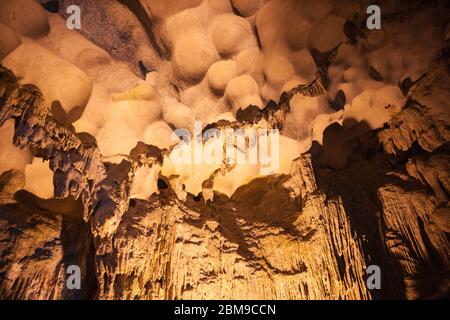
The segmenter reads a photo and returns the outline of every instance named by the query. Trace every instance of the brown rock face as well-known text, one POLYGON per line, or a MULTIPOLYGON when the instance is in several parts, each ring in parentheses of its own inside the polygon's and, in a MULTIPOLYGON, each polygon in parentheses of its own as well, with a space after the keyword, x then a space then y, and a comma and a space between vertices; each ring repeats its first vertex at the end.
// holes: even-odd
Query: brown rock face
POLYGON ((337 198, 326 199, 326 195, 317 189, 309 156, 294 163, 292 176, 269 181, 262 179, 240 189, 232 199, 218 198, 208 205, 189 198, 186 203, 170 200, 174 198, 173 192, 168 191, 152 198, 149 202, 133 201, 112 236, 100 238, 100 246, 97 250, 97 270, 100 287, 99 298, 106 299, 224 299, 250 298, 287 299, 361 299, 369 297, 363 278, 365 264, 359 244, 353 236, 341 200, 337 198))
MULTIPOLYGON (((103 155, 95 137, 59 123, 53 116, 39 88, 21 82, 14 73, 0 65, 0 126, 10 119, 15 123, 13 144, 19 148, 29 148, 34 157, 48 161, 53 177, 55 198, 42 199, 24 189, 26 176, 17 169, 0 172, 0 299, 305 299, 448 299, 450 284, 450 208, 449 204, 450 190, 450 69, 447 45, 417 79, 402 89, 406 103, 383 125, 373 129, 367 120, 349 119, 357 124, 350 128, 333 123, 341 135, 350 134, 352 139, 342 144, 346 157, 338 168, 325 160, 327 143, 298 155, 292 162, 289 173, 258 177, 241 186, 229 197, 214 190, 215 179, 234 169, 226 163, 201 183, 204 191, 194 196, 187 191, 181 176, 157 174, 158 191, 145 199, 133 198, 131 189, 140 169, 161 169, 172 150, 137 141, 136 147, 117 161, 103 155), (69 266, 79 266, 81 288, 73 291, 67 284, 69 266), (368 267, 376 265, 381 272, 381 289, 368 287, 368 267)), ((133 47, 143 31, 154 50, 152 56, 122 48, 111 54, 115 59, 125 61, 136 74, 141 55, 159 63, 170 60, 170 45, 161 41, 164 19, 201 5, 201 1, 171 1, 170 10, 149 0, 116 2, 110 5, 89 1, 84 2, 95 8, 87 19, 87 30, 96 30, 95 21, 99 16, 117 15, 140 27, 137 38, 127 38, 125 47, 133 47), (126 16, 119 14, 126 7, 126 16)), ((285 129, 296 99, 323 99, 333 87, 333 77, 337 71, 333 62, 346 53, 348 43, 341 42, 324 52, 310 50, 318 67, 312 82, 293 86, 282 94, 278 102, 266 99, 264 108, 239 109, 237 119, 212 121, 206 127, 243 129, 266 120, 268 128, 285 129)), ((91 33, 90 38, 109 52, 114 51, 116 38, 127 31, 123 25, 112 23, 113 36, 110 40, 101 32, 91 33)), ((267 1, 232 1, 234 12, 251 18, 267 1)), ((356 46, 365 36, 352 31, 351 45, 356 46)), ((339 91, 341 105, 333 111, 343 112, 347 97, 339 91)), ((323 141, 330 141, 328 134, 324 129, 323 141)), ((176 86, 165 92, 182 90, 176 86)), ((409 17, 410 11, 399 14, 409 17)))
POLYGON ((40 210, 31 211, 12 201, 8 203, 2 199, 0 211, 0 225, 2 261, 0 268, 0 296, 4 299, 30 299, 34 300, 57 299, 90 299, 96 291, 96 281, 91 270, 93 266, 93 257, 90 253, 92 244, 87 225, 76 219, 59 216, 40 210), (66 268, 71 265, 78 265, 81 270, 81 280, 83 285, 81 290, 68 290, 66 284, 66 268))
MULTIPOLYGON (((31 211, 13 200, 13 193, 20 185, 17 175, 10 173, 2 175, 1 237, 2 249, 1 295, 6 298, 23 299, 99 298, 104 299, 231 299, 235 298, 276 299, 364 299, 377 297, 365 285, 365 267, 370 264, 380 264, 387 288, 381 296, 416 298, 446 295, 448 281, 448 226, 446 222, 448 194, 446 175, 440 166, 448 167, 447 154, 435 143, 427 142, 436 148, 437 154, 413 154, 408 162, 412 177, 388 164, 390 155, 377 154, 370 159, 355 159, 342 173, 314 167, 314 159, 306 154, 293 162, 291 175, 274 178, 262 178, 240 188, 231 199, 219 195, 212 203, 190 197, 181 203, 169 187, 148 200, 134 200, 129 203, 129 183, 133 170, 130 163, 105 165, 108 178, 101 182, 96 195, 97 203, 92 214, 86 216, 91 223, 91 229, 82 220, 51 214, 38 206, 31 211), (70 264, 83 265, 85 291, 74 294, 65 288, 65 266, 70 264), (377 161, 385 164, 386 168, 373 167, 377 161), (423 161, 436 165, 420 166, 423 161), (405 289, 400 289, 394 283, 398 283, 405 289)), ((8 107, 21 106, 28 110, 36 106, 39 96, 15 84, 12 75, 4 70, 7 85, 18 91, 1 108, 4 115, 8 107)), ((387 128, 378 135, 398 142, 398 131, 387 128)), ((68 131, 60 141, 62 151, 69 141, 79 141, 68 131)), ((16 107, 15 114, 25 126, 27 113, 16 107)), ((46 146, 57 143, 49 136, 46 146)), ((419 134, 413 138, 428 142, 419 134)), ((48 155, 58 158, 62 152, 48 155)), ((423 81, 434 81, 428 75, 423 81)), ((64 130, 54 126, 53 132, 64 130)), ((399 116, 410 112, 408 107, 399 116)), ((432 141, 440 140, 431 134, 432 141)), ((72 150, 82 145, 77 142, 72 150)))

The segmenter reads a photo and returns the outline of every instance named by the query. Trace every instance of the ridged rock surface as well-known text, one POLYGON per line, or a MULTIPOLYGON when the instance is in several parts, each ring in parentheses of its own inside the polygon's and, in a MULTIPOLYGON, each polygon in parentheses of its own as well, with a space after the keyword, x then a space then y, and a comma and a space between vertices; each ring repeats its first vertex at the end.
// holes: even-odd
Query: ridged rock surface
MULTIPOLYGON (((131 166, 124 164, 101 183, 99 194, 109 195, 115 204, 112 208, 104 196, 91 218, 94 246, 88 242, 90 232, 79 216, 78 220, 24 208, 4 192, 0 211, 2 252, 1 293, 3 297, 20 299, 33 298, 68 298, 64 283, 63 265, 70 249, 83 261, 85 274, 96 275, 96 281, 82 297, 95 296, 102 299, 228 299, 232 298, 299 299, 357 299, 375 297, 365 286, 365 267, 369 262, 368 257, 381 256, 386 266, 400 273, 398 280, 406 288, 403 293, 385 291, 385 296, 416 298, 431 291, 425 287, 433 279, 443 295, 448 287, 448 236, 444 227, 433 221, 433 216, 442 204, 442 195, 433 196, 431 187, 398 171, 372 173, 380 183, 372 200, 360 190, 341 188, 336 192, 332 176, 345 178, 346 172, 335 173, 318 169, 320 178, 317 183, 312 157, 305 155, 293 162, 291 175, 257 180, 239 189, 231 199, 218 196, 211 204, 190 197, 182 204, 169 187, 147 201, 133 199, 129 205, 127 183, 131 166), (355 220, 353 205, 376 206, 375 213, 361 211, 355 220), (64 243, 63 238, 76 231, 81 233, 72 235, 83 240, 74 248, 72 243, 64 243), (372 238, 360 237, 365 232, 363 224, 372 221, 372 238), (105 212, 113 215, 113 224, 102 223, 105 212), (355 195, 359 198, 348 206, 347 200, 355 195), (95 255, 95 264, 86 256, 95 255), (35 291, 23 288, 29 287, 40 288, 35 291), (379 251, 372 253, 373 247, 377 247, 379 251), (119 213, 113 210, 118 205, 119 213)), ((1 110, 17 110, 13 115, 22 120, 24 111, 36 106, 29 92, 19 86, 14 89, 26 92, 5 100, 1 110)), ((68 134, 62 138, 61 146, 66 146, 74 135, 68 134)), ((380 134, 387 136, 392 130, 386 129, 380 134)), ((364 172, 367 168, 356 165, 358 171, 364 172)), ((427 139, 420 135, 416 139, 427 139)))
MULTIPOLYGON (((0 127, 8 121, 15 122, 13 144, 20 149, 28 148, 35 158, 47 160, 53 176, 54 199, 42 199, 24 190, 25 178, 23 172, 15 169, 0 173, 0 299, 379 299, 413 299, 448 298, 450 285, 449 237, 450 225, 450 154, 450 90, 449 39, 446 46, 408 88, 399 83, 405 103, 384 124, 373 129, 363 120, 346 132, 358 131, 343 147, 352 146, 342 166, 334 166, 321 160, 327 146, 302 153, 292 163, 290 173, 256 178, 238 188, 230 197, 213 191, 214 178, 231 167, 217 169, 202 185, 203 192, 195 196, 186 191, 180 176, 158 176, 158 192, 145 199, 133 199, 131 189, 140 168, 158 169, 171 151, 138 141, 135 148, 116 162, 103 156, 93 135, 76 132, 75 126, 63 125, 56 120, 39 88, 21 82, 14 73, 0 65, 0 127), (381 271, 381 290, 370 290, 366 284, 366 267, 377 264, 381 271), (80 265, 82 290, 68 290, 66 268, 71 265, 80 265)), ((192 79, 183 83, 169 66, 173 47, 162 38, 166 18, 199 6, 201 1, 171 1, 170 11, 150 0, 130 1, 83 1, 88 8, 95 8, 86 17, 86 28, 81 32, 117 60, 125 61, 133 72, 144 77, 147 65, 161 67, 161 73, 174 81, 169 84, 153 79, 158 92, 180 97, 192 79), (130 24, 111 21, 111 36, 97 28, 101 18, 121 17, 130 24), (124 47, 116 48, 117 42, 123 42, 124 47)), ((222 120, 207 122, 209 126, 243 128, 264 118, 272 128, 286 129, 291 100, 298 98, 324 98, 333 85, 334 59, 343 59, 340 49, 349 50, 343 39, 323 52, 315 51, 316 71, 304 85, 296 83, 282 93, 279 101, 268 100, 265 109, 254 106, 237 110, 235 121, 222 120)), ((233 0, 235 12, 251 16, 259 10, 233 0)), ((359 38, 368 36, 350 29, 350 45, 358 45, 359 38)), ((334 103, 338 113, 344 106, 346 97, 338 94, 334 103)), ((204 7, 228 13, 218 2, 209 1, 204 7)), ((386 16, 388 22, 412 13, 407 11, 386 16)), ((270 33, 258 36, 258 49, 270 33)), ((372 78, 382 79, 380 73, 372 67, 372 78)), ((272 78, 284 76, 272 73, 272 78)))

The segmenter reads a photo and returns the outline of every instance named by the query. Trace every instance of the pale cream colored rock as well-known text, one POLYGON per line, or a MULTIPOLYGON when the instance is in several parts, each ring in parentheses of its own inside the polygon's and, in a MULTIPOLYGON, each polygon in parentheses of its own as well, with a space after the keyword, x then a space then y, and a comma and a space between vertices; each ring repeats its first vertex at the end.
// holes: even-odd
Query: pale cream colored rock
POLYGON ((179 140, 174 138, 173 132, 166 122, 162 121, 155 121, 145 129, 143 138, 143 142, 147 144, 156 146, 162 149, 165 148, 169 149, 172 146, 176 144, 179 140))
POLYGON ((231 14, 220 16, 213 22, 211 33, 212 39, 218 53, 222 56, 230 56, 240 51, 257 45, 256 41, 253 35, 250 23, 245 19, 231 14))
POLYGON ((178 38, 174 45, 174 51, 173 60, 174 66, 181 78, 187 81, 196 81, 201 79, 206 73, 209 67, 218 59, 216 51, 205 35, 198 32, 193 32, 184 34, 178 38))
POLYGON ((257 80, 263 77, 264 56, 261 51, 258 47, 252 47, 247 49, 240 51, 235 58, 235 60, 239 74, 249 74, 257 80))
POLYGON ((292 56, 293 66, 297 74, 308 81, 311 81, 315 77, 316 65, 311 54, 307 49, 303 49, 294 53, 292 56))
POLYGON ((231 60, 221 61, 215 63, 209 68, 208 73, 208 79, 210 87, 215 91, 219 92, 223 92, 230 81, 238 75, 237 67, 235 62, 231 60))
POLYGON ((34 158, 31 164, 27 165, 25 168, 25 185, 24 189, 42 199, 49 199, 54 197, 53 172, 50 170, 48 161, 42 161, 42 159, 34 158))
POLYGON ((229 82, 226 88, 225 95, 230 101, 234 111, 237 111, 239 108, 244 109, 251 105, 262 107, 262 102, 259 93, 258 85, 252 77, 248 75, 244 75, 239 77, 235 78, 229 82))
POLYGON ((288 58, 288 57, 276 54, 272 54, 274 55, 269 55, 265 57, 264 72, 269 82, 270 82, 276 86, 281 86, 287 81, 295 75, 294 67, 292 63, 288 58))
POLYGON ((28 149, 21 150, 16 147, 13 143, 14 129, 14 120, 8 120, 0 129, 0 174, 11 169, 15 169, 23 172, 27 164, 31 162, 32 157, 28 149))
POLYGON ((141 166, 143 167, 138 168, 134 174, 134 178, 132 183, 130 193, 131 191, 131 198, 138 199, 147 199, 154 193, 158 191, 157 182, 159 172, 161 168, 155 167, 150 168, 146 166, 141 166))
POLYGON ((141 100, 145 101, 158 100, 159 96, 155 89, 149 83, 143 82, 138 85, 132 89, 126 92, 120 93, 116 93, 111 95, 113 101, 118 102, 116 101, 137 100, 141 100))
POLYGON ((70 124, 80 118, 90 97, 93 83, 84 72, 72 64, 65 61, 45 48, 31 41, 24 41, 21 45, 3 60, 3 65, 11 70, 21 77, 24 82, 34 84, 42 90, 49 107, 53 114, 61 123, 70 124), (65 90, 64 87, 69 87, 71 90, 65 90))
POLYGON ((12 30, 7 26, 1 23, 0 24, 0 62, 4 58, 21 44, 21 40, 19 36, 12 30))
POLYGON ((163 115, 164 121, 171 125, 173 125, 175 128, 188 130, 189 132, 193 132, 193 127, 195 119, 195 115, 192 109, 181 103, 175 99, 171 98, 167 98, 164 104, 163 115))
POLYGON ((33 38, 38 38, 46 35, 49 31, 49 23, 45 11, 37 1, 31 0, 2 0, 0 3, 0 22, 8 26, 13 30, 22 36, 33 38))
POLYGON ((202 2, 202 0, 168 0, 164 2, 155 1, 149 0, 140 1, 144 6, 144 7, 148 9, 155 18, 160 19, 168 18, 172 15, 185 10, 199 6, 202 2))
POLYGON ((237 9, 239 13, 245 17, 247 17, 251 16, 257 12, 263 5, 265 1, 263 0, 232 0, 232 2, 233 6, 237 9))

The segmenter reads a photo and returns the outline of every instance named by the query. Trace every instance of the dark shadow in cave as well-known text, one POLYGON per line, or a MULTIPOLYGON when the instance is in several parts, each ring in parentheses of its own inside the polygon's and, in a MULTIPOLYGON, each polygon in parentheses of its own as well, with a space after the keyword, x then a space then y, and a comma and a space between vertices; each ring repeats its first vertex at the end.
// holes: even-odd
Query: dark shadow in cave
MULTIPOLYGON (((384 242, 388 231, 383 219, 383 208, 377 194, 379 187, 392 185, 399 186, 406 191, 417 191, 432 195, 430 188, 412 179, 405 181, 398 176, 387 173, 396 172, 407 175, 404 165, 409 157, 413 154, 426 154, 424 150, 415 146, 400 157, 394 157, 384 152, 383 148, 377 136, 377 130, 372 130, 368 123, 351 120, 342 126, 334 125, 328 130, 324 130, 324 147, 316 144, 312 148, 315 174, 317 179, 318 186, 326 195, 335 195, 341 197, 352 228, 362 246, 364 257, 367 265, 374 264, 380 266, 382 273, 382 290, 371 290, 372 298, 377 299, 406 299, 406 290, 400 262, 388 252, 384 242), (340 149, 344 160, 336 162, 334 157, 330 157, 328 146, 336 153, 340 149), (332 159, 331 164, 327 163, 326 159, 332 159), (351 137, 346 140, 338 141, 345 137, 351 137)), ((415 257, 420 264, 420 271, 413 277, 420 297, 425 298, 437 287, 441 286, 448 276, 448 272, 423 229, 420 236, 423 240, 431 258, 428 262, 419 257, 415 257)), ((423 221, 417 216, 419 223, 423 225, 423 221)))
POLYGON ((95 250, 92 235, 89 224, 82 221, 82 206, 80 200, 74 200, 71 196, 65 199, 42 199, 29 192, 24 190, 20 190, 14 194, 14 198, 19 204, 35 213, 50 216, 62 215, 62 222, 60 234, 61 245, 63 252, 63 257, 61 262, 62 272, 66 281, 67 276, 66 270, 71 265, 76 265, 80 267, 81 273, 81 290, 69 290, 65 284, 63 285, 62 298, 68 300, 87 300, 96 298, 98 290, 96 275, 95 256, 95 250))
POLYGON ((80 201, 74 199, 70 196, 64 199, 42 199, 31 193, 25 190, 20 190, 14 194, 14 199, 22 205, 27 208, 34 212, 50 215, 57 214, 69 217, 76 219, 81 219, 82 206, 80 201))
POLYGON ((60 101, 56 100, 51 103, 50 109, 51 113, 54 117, 55 121, 56 121, 61 125, 67 128, 68 128, 72 125, 70 124, 81 118, 85 108, 83 107, 77 106, 73 108, 70 112, 66 112, 63 107, 60 101))
POLYGON ((89 224, 80 219, 75 219, 64 216, 62 221, 61 236, 61 240, 63 251, 63 256, 62 263, 65 280, 69 275, 65 272, 70 265, 76 265, 80 267, 81 273, 81 290, 70 290, 65 285, 61 297, 66 300, 94 300, 98 292, 98 284, 96 275, 95 252, 93 239, 89 224))
MULTIPOLYGON (((261 258, 255 256, 248 244, 254 237, 252 229, 264 226, 278 227, 282 229, 281 234, 287 234, 299 241, 306 241, 293 224, 301 213, 300 200, 291 197, 290 191, 282 185, 288 178, 287 176, 278 176, 259 178, 237 189, 231 198, 221 194, 215 193, 214 200, 205 202, 202 194, 197 196, 189 195, 185 203, 186 207, 199 215, 185 218, 186 223, 201 229, 209 219, 219 223, 218 230, 227 240, 238 245, 237 253, 260 268, 268 268, 267 264, 261 264, 261 258), (272 205, 277 202, 277 206, 272 205)), ((221 248, 225 250, 234 250, 231 248, 221 248)))

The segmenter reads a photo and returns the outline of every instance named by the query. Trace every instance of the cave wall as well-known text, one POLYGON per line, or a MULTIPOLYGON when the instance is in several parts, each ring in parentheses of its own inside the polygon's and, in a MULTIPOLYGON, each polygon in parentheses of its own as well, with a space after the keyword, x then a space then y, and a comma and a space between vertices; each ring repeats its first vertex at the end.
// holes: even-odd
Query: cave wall
MULTIPOLYGON (((232 171, 232 166, 221 167, 206 177, 199 195, 187 192, 182 177, 156 174, 155 191, 144 198, 134 196, 133 186, 143 168, 162 168, 171 149, 136 140, 130 153, 116 161, 112 155, 102 153, 101 136, 85 132, 57 113, 42 89, 4 67, 0 66, 0 126, 10 125, 12 134, 8 143, 46 164, 51 176, 54 195, 46 199, 27 190, 27 174, 16 168, 0 172, 0 299, 412 299, 449 298, 449 196, 450 192, 449 159, 449 32, 442 39, 443 44, 415 77, 387 85, 402 93, 400 109, 392 111, 382 126, 374 126, 371 117, 327 122, 321 142, 311 140, 310 147, 289 161, 289 171, 270 176, 255 176, 248 182, 235 184, 230 195, 214 189, 221 177, 232 171), (67 290, 65 269, 70 265, 81 266, 82 290, 67 290), (382 273, 382 290, 369 290, 366 285, 368 265, 379 265, 382 273)), ((148 0, 134 2, 82 2, 84 6, 93 8, 81 33, 107 53, 93 60, 109 65, 108 70, 125 69, 130 88, 135 88, 135 77, 142 77, 142 65, 164 69, 155 80, 159 95, 173 97, 187 86, 170 66, 174 47, 164 39, 164 20, 198 6, 197 1, 174 2, 169 11, 148 0), (122 17, 111 22, 113 36, 98 30, 98 15, 122 17), (128 34, 123 21, 133 24, 134 33, 128 34), (122 38, 126 46, 115 50, 122 38), (139 41, 145 49, 135 50, 139 41)), ((336 88, 336 64, 349 48, 339 45, 315 52, 315 71, 307 85, 291 83, 274 102, 261 99, 266 106, 243 115, 244 105, 233 121, 226 121, 224 126, 247 128, 262 119, 288 136, 292 133, 291 113, 301 98, 300 106, 310 103, 305 99, 321 99, 336 88)), ((257 10, 263 10, 265 1, 247 7, 244 1, 231 1, 230 10, 264 29, 265 18, 258 21, 257 10)), ((399 13, 394 5, 387 21, 407 20, 429 5, 418 0, 399 13)), ((104 81, 104 74, 88 68, 87 77, 115 92, 114 81, 104 81)), ((120 88, 121 96, 116 100, 154 96, 152 92, 120 88)), ((86 105, 86 111, 100 101, 104 91, 94 84, 91 92, 96 98, 86 105)), ((260 34, 263 48, 271 34, 260 34)), ((52 47, 50 39, 40 39, 40 45, 52 47)), ((86 68, 87 57, 86 61, 76 60, 80 68, 86 68)), ((27 39, 21 38, 25 46, 32 46, 27 39)), ((211 121, 216 127, 225 123, 211 121)), ((355 41, 365 42, 363 35, 355 41)), ((226 10, 218 4, 215 10, 226 10)))

